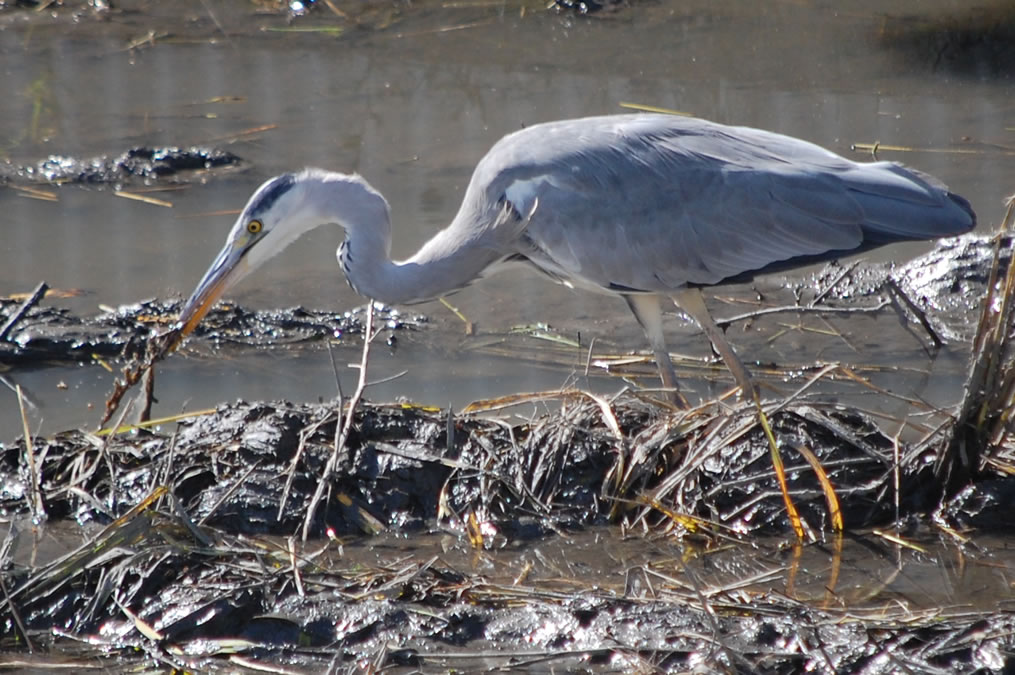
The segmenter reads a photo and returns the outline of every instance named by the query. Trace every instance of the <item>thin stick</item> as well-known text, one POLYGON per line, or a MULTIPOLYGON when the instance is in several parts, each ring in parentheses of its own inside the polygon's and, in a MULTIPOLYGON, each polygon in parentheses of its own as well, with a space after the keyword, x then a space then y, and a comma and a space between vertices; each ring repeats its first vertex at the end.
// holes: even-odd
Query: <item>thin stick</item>
MULTIPOLYGON (((285 505, 288 500, 292 485, 308 439, 317 431, 327 418, 325 418, 304 428, 301 432, 299 444, 290 464, 290 468, 286 472, 287 478, 278 507, 278 516, 281 520, 285 505)), ((336 436, 341 425, 341 412, 344 402, 344 395, 331 341, 330 339, 325 342, 336 385, 337 397, 335 406, 336 412, 336 436)))
POLYGON ((900 506, 901 472, 900 437, 905 426, 905 420, 893 438, 893 478, 894 498, 895 520, 895 528, 897 533, 901 528, 900 506))
POLYGON ((934 348, 940 348, 944 343, 940 336, 931 324, 926 314, 908 295, 898 284, 893 277, 889 277, 887 281, 887 287, 894 297, 900 299, 905 306, 914 314, 921 325, 927 332, 934 344, 934 348))
MULTIPOLYGON (((332 453, 319 480, 305 517, 302 532, 302 540, 306 542, 316 512, 330 478, 339 464, 354 418, 355 411, 367 385, 367 371, 370 344, 374 336, 373 331, 374 305, 372 299, 367 306, 367 315, 359 377, 357 387, 350 401, 344 418, 339 414, 336 424, 336 434, 332 453)), ((345 463, 351 468, 354 464, 355 457, 349 452, 345 463)))
POLYGON ((863 313, 875 313, 879 312, 892 303, 886 300, 881 300, 875 305, 860 307, 841 307, 788 305, 758 309, 730 317, 716 320, 717 325, 725 326, 771 314, 787 313, 808 314, 840 314, 863 313))
POLYGON ((854 271, 859 264, 859 261, 855 261, 850 265, 846 266, 836 278, 814 297, 809 304, 810 307, 814 307, 837 286, 839 282, 843 280, 847 276, 854 271))
POLYGON ((9 318, 0 329, 0 341, 4 341, 17 323, 23 319, 27 312, 43 298, 49 288, 45 281, 39 283, 33 291, 21 304, 9 318))
POLYGON ((288 554, 291 566, 295 585, 298 595, 302 598, 306 596, 301 577, 299 567, 296 551, 296 544, 295 537, 289 537, 286 541, 286 553, 288 554))

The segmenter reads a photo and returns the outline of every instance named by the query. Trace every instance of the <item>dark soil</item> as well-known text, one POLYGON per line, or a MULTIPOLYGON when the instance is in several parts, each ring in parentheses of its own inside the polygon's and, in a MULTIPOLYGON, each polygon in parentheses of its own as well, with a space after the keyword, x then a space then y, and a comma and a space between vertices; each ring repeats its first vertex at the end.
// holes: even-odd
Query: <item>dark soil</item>
MULTIPOLYGON (((758 535, 788 531, 764 439, 749 406, 732 413, 709 407, 677 416, 629 397, 608 405, 621 437, 599 404, 577 393, 567 396, 560 412, 532 423, 515 425, 406 406, 361 405, 346 443, 336 451, 336 407, 266 403, 229 405, 163 432, 142 431, 100 437, 76 431, 4 447, 0 459, 1 509, 22 524, 10 530, 7 549, 28 518, 70 520, 92 534, 82 547, 46 565, 6 565, 3 649, 67 650, 69 637, 101 645, 127 663, 139 659, 197 671, 221 667, 240 654, 252 663, 284 663, 317 669, 332 665, 436 669, 490 667, 686 670, 698 663, 736 672, 865 671, 996 668, 1015 647, 1012 617, 1006 612, 858 610, 845 596, 832 604, 741 588, 737 563, 723 562, 731 550, 773 556, 778 566, 792 565, 758 535), (612 590, 616 577, 578 576, 567 582, 538 564, 530 577, 513 583, 478 574, 468 557, 537 549, 548 539, 581 540, 581 531, 611 522, 673 550, 612 590), (680 567, 660 577, 660 567, 692 552, 733 576, 703 596, 684 584, 680 567), (411 537, 396 547, 406 559, 370 566, 343 556, 336 536, 357 547, 389 546, 393 533, 411 537), (451 535, 433 557, 421 560, 407 541, 451 535), (306 522, 313 543, 264 537, 299 532, 306 522), (319 481, 325 481, 324 500, 313 509, 319 481)), ((928 456, 941 446, 942 436, 902 454, 897 515, 892 441, 869 420, 848 411, 796 404, 772 416, 776 433, 783 442, 793 493, 811 527, 822 527, 826 507, 811 473, 790 447, 814 447, 836 486, 850 531, 897 522, 905 538, 942 527, 1006 530, 1015 481, 1002 471, 990 472, 954 497, 939 498, 928 456)), ((835 538, 817 546, 835 558, 835 538)))

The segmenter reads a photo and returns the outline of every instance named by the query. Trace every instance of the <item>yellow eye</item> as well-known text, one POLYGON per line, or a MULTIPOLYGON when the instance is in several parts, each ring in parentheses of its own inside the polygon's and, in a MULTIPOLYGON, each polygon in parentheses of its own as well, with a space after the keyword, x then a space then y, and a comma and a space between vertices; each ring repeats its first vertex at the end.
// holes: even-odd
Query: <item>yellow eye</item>
POLYGON ((263 228, 262 222, 258 220, 252 220, 248 222, 247 227, 248 232, 252 234, 257 234, 261 232, 263 228))

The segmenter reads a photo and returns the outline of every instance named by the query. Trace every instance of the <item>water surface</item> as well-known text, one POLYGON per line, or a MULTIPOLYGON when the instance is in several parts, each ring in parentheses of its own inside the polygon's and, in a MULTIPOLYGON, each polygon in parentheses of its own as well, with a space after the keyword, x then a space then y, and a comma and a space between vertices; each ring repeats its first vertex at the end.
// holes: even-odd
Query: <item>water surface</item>
MULTIPOLYGON (((54 287, 84 289, 83 297, 53 301, 83 313, 152 296, 188 295, 217 250, 232 221, 223 211, 238 210, 255 187, 270 175, 308 165, 359 172, 385 194, 393 209, 395 256, 405 257, 453 217, 475 162, 503 134, 539 121, 622 111, 622 101, 665 107, 723 122, 756 126, 799 136, 856 159, 852 144, 875 142, 914 149, 879 153, 936 175, 973 202, 985 230, 998 220, 1015 159, 1011 152, 1010 83, 989 66, 958 65, 921 45, 905 49, 897 36, 933 29, 933 22, 961 11, 965 3, 942 0, 852 3, 752 3, 660 0, 586 18, 544 11, 541 3, 417 3, 398 12, 364 5, 359 28, 321 10, 316 18, 293 26, 340 25, 343 34, 278 31, 286 22, 239 1, 180 7, 113 13, 106 21, 21 21, 17 12, 0 13, 0 80, 8 96, 0 97, 0 151, 17 163, 55 154, 117 154, 131 145, 210 143, 226 147, 246 159, 248 170, 153 195, 173 203, 167 208, 115 197, 111 188, 55 188, 56 202, 35 200, 11 188, 0 188, 0 292, 27 291, 42 279, 54 287), (154 42, 128 48, 153 30, 154 42)), ((537 367, 514 341, 522 360, 477 349, 460 322, 438 303, 413 308, 433 316, 432 330, 400 339, 398 349, 375 349, 376 378, 407 371, 404 377, 370 392, 377 400, 406 395, 428 404, 460 406, 476 398, 562 386, 584 372, 584 347, 565 366, 537 367)), ((556 287, 536 273, 514 273, 477 284, 452 299, 483 335, 499 335, 520 324, 547 322, 564 335, 619 352, 644 349, 644 339, 621 300, 556 287)), ((957 399, 964 355, 953 351, 929 365, 919 342, 888 315, 874 319, 827 318, 840 338, 797 328, 772 341, 740 326, 729 334, 749 362, 809 363, 819 359, 913 364, 942 374, 882 383, 943 405, 957 399)), ((328 399, 336 389, 327 353, 311 350, 294 355, 248 353, 217 358, 176 356, 161 367, 156 414, 171 414, 237 398, 328 399)), ((345 284, 333 257, 341 233, 324 227, 295 244, 232 292, 232 299, 255 308, 303 304, 333 310, 363 303, 345 284)), ((96 423, 111 375, 96 365, 12 373, 41 405, 30 421, 43 431, 96 423)), ((704 339, 674 317, 669 329, 672 350, 704 357, 709 353, 704 339)), ((3 389, 0 424, 9 439, 19 432, 13 395, 3 389)), ((904 259, 928 248, 908 244, 877 252, 878 259, 904 259)), ((580 379, 579 385, 616 392, 620 381, 580 379)), ((339 363, 359 361, 357 344, 339 347, 339 363)), ((712 305, 721 317, 743 309, 720 298, 712 305)), ((343 369, 344 388, 351 389, 357 372, 343 369)), ((750 287, 718 295, 753 297, 750 287)), ((827 328, 823 320, 802 319, 813 330, 827 328)), ((715 386, 697 384, 701 394, 715 393, 715 386)))

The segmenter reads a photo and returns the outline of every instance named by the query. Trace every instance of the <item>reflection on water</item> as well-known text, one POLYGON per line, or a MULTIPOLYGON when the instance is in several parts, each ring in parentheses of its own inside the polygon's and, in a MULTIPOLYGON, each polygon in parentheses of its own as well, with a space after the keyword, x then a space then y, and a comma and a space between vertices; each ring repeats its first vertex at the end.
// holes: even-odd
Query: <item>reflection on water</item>
MULTIPOLYGON (((862 3, 845 12, 820 4, 663 1, 595 20, 560 16, 512 5, 437 10, 425 5, 385 28, 352 30, 339 37, 258 30, 279 21, 251 15, 247 3, 217 7, 214 25, 197 2, 188 11, 202 20, 177 25, 168 15, 159 21, 194 39, 156 40, 154 46, 125 50, 124 45, 148 29, 135 16, 115 13, 105 23, 26 28, 7 18, 0 33, 4 90, 14 94, 0 98, 0 149, 11 158, 35 160, 47 154, 115 154, 136 143, 224 145, 250 162, 251 171, 155 194, 172 209, 115 197, 111 188, 60 188, 57 202, 43 202, 0 187, 0 291, 25 291, 43 279, 55 288, 83 288, 87 296, 58 302, 81 312, 147 297, 189 293, 220 244, 231 222, 220 212, 239 208, 265 176, 308 164, 361 173, 386 195, 392 206, 396 256, 405 256, 453 216, 472 168, 489 146, 505 133, 540 120, 619 111, 624 100, 663 106, 726 122, 758 126, 806 138, 849 156, 852 143, 876 142, 915 150, 880 154, 939 176, 973 203, 988 228, 1011 186, 1009 93, 1006 82, 954 74, 883 48, 880 32, 886 16, 919 17, 956 8, 954 1, 862 3)), ((503 332, 516 324, 550 320, 562 333, 610 342, 622 350, 645 347, 622 302, 565 290, 531 273, 486 281, 456 296, 455 302, 482 331, 503 332)), ((283 356, 170 363, 162 373, 160 415, 237 397, 315 400, 333 395, 330 365, 322 351, 296 363, 283 356)), ((423 345, 378 358, 378 374, 409 370, 402 382, 373 393, 378 399, 405 393, 439 406, 520 389, 561 387, 574 368, 523 375, 507 361, 423 345)), ((322 228, 300 241, 238 288, 234 299, 260 307, 298 304, 337 309, 363 302, 344 285, 334 258, 339 232, 322 228)), ((98 367, 14 374, 45 406, 32 420, 49 431, 98 419, 87 403, 100 404, 110 376, 98 367)), ((822 359, 841 342, 800 331, 791 343, 762 344, 747 360, 822 359)), ((877 361, 881 352, 921 353, 913 342, 885 343, 884 316, 869 335, 849 334, 846 360, 877 361)), ((674 350, 707 355, 705 341, 674 320, 674 350)), ((438 321, 432 345, 468 343, 453 320, 438 321)), ((1 393, 0 429, 17 429, 12 394, 1 393)), ((958 397, 954 380, 932 397, 943 403, 958 397)), ((921 249, 895 247, 879 256, 909 255, 921 249)), ((444 318, 446 311, 432 302, 419 309, 444 318)), ((856 326, 830 319, 840 332, 856 326)))
MULTIPOLYGON (((549 538, 506 541, 498 548, 476 551, 461 535, 449 533, 380 534, 331 547, 323 558, 314 556, 316 565, 332 574, 355 569, 360 574, 430 559, 470 579, 482 579, 487 586, 569 594, 581 592, 635 601, 686 602, 696 605, 704 598, 714 605, 760 601, 773 592, 813 607, 846 612, 844 619, 861 620, 867 613, 882 620, 893 615, 901 621, 926 611, 943 619, 971 612, 989 612, 1013 606, 1015 595, 1010 580, 1015 571, 1015 559, 1010 542, 990 537, 977 537, 974 549, 942 536, 903 537, 900 544, 877 534, 851 535, 839 542, 829 541, 795 549, 784 540, 753 540, 749 545, 732 543, 704 551, 694 543, 671 537, 623 536, 614 528, 592 528, 549 538)), ((81 528, 55 521, 40 529, 23 520, 15 524, 10 558, 16 568, 43 566, 83 544, 81 528)), ((307 552, 325 549, 324 541, 306 543, 307 552)), ((278 548, 287 551, 287 543, 279 542, 278 548)))
POLYGON ((905 618, 906 614, 932 610, 942 617, 970 611, 991 611, 1015 599, 1009 580, 1015 568, 1015 560, 1005 542, 976 540, 981 549, 994 552, 981 558, 945 539, 918 537, 899 544, 872 534, 809 546, 797 551, 782 541, 753 541, 751 546, 728 545, 712 551, 696 550, 694 544, 671 538, 623 537, 613 528, 592 529, 557 537, 508 544, 502 549, 476 552, 458 535, 438 534, 403 536, 382 535, 346 543, 330 563, 339 567, 368 569, 387 567, 408 556, 420 561, 436 556, 443 564, 471 578, 481 576, 488 584, 572 593, 580 590, 636 600, 674 600, 681 596, 696 604, 695 585, 709 601, 720 605, 729 594, 760 599, 771 593, 784 594, 797 601, 834 611, 873 612, 905 618))

